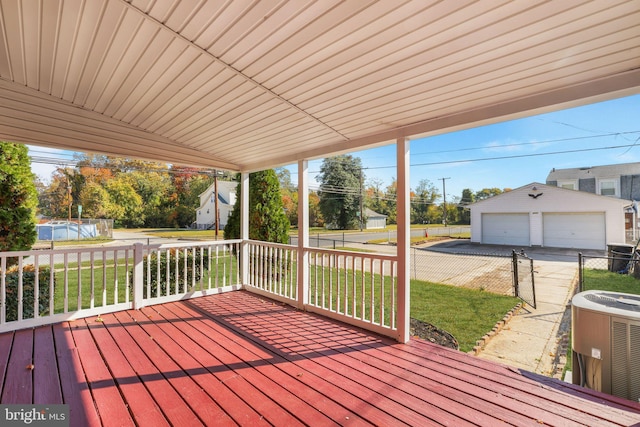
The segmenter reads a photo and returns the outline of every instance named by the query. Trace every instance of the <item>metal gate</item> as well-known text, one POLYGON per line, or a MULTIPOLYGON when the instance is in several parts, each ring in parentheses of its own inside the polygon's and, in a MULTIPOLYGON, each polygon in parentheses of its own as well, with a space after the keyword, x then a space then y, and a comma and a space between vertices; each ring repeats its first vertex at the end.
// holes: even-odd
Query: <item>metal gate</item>
POLYGON ((536 303, 534 275, 533 259, 529 258, 523 251, 520 252, 512 251, 513 276, 515 296, 519 298, 534 308, 536 308, 536 303))

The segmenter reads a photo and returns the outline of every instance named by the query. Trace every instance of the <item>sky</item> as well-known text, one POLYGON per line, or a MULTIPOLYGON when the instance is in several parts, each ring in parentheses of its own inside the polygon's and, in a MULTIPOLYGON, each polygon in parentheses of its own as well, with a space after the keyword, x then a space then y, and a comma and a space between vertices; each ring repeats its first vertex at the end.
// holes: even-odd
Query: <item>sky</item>
MULTIPOLYGON (((468 188, 475 192, 487 188, 513 189, 535 182, 544 183, 552 167, 557 169, 636 162, 640 162, 640 94, 628 97, 589 105, 411 141, 410 148, 410 187, 415 189, 422 180, 427 180, 443 193, 443 177, 448 201, 461 196, 463 189, 468 188)), ((381 180, 383 189, 397 176, 395 144, 375 149, 350 153, 353 157, 359 157, 364 168, 365 185, 375 179, 381 180)), ((71 160, 73 153, 39 147, 30 147, 33 171, 47 183, 58 164, 50 159, 71 160)), ((310 187, 317 190, 319 183, 315 179, 323 160, 309 161, 310 187)), ((297 165, 289 166, 293 183, 297 183, 297 165)))

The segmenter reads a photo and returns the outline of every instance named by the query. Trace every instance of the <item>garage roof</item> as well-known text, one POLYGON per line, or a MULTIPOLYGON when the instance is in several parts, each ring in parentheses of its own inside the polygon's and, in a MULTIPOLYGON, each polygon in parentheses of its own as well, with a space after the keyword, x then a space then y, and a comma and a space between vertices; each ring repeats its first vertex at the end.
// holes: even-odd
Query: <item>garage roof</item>
POLYGON ((589 200, 593 203, 606 207, 623 208, 632 206, 634 202, 630 200, 596 194, 588 192, 569 189, 552 185, 547 185, 536 182, 531 183, 503 193, 470 204, 465 207, 472 209, 477 209, 481 210, 493 204, 503 205, 505 203, 510 207, 506 211, 514 210, 524 212, 531 208, 531 210, 545 210, 551 212, 555 211, 558 212, 567 211, 571 212, 584 210, 584 206, 579 204, 574 204, 577 199, 582 200, 589 200), (549 201, 549 194, 554 194, 559 197, 549 201), (547 193, 547 197, 543 196, 547 193))
POLYGON ((0 5, 0 139, 39 145, 241 171, 250 171, 385 144, 404 137, 415 138, 640 92, 640 2, 636 1, 413 1, 317 0, 299 1, 117 0, 1 0, 0 5))

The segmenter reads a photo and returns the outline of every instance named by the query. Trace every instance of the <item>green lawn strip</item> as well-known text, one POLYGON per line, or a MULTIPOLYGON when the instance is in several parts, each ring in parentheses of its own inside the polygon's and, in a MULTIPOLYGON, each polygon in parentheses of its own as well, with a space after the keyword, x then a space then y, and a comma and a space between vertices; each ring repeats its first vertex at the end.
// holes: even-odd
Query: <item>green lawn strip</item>
MULTIPOLYGON (((163 238, 187 238, 207 240, 215 240, 215 230, 199 230, 177 229, 151 229, 147 230, 138 230, 147 235, 163 238)), ((223 230, 219 230, 218 240, 224 239, 224 234, 223 230)))
POLYGON ((53 243, 53 248, 59 247, 95 245, 113 242, 113 239, 108 237, 96 237, 94 238, 73 239, 67 240, 57 240, 53 241, 45 240, 40 240, 36 242, 35 247, 41 248, 45 248, 49 249, 53 243))
MULTIPOLYGON (((458 340, 461 351, 467 352, 472 350, 477 340, 488 332, 520 301, 516 298, 483 291, 456 287, 428 282, 411 280, 411 317, 427 322, 450 333, 458 340)), ((310 295, 313 303, 318 286, 318 305, 333 309, 346 307, 347 314, 353 314, 353 303, 355 298, 355 317, 361 318, 361 303, 364 294, 365 320, 370 318, 372 291, 372 275, 366 271, 363 282, 361 272, 341 269, 329 273, 328 268, 324 268, 324 278, 320 267, 317 271, 312 268, 310 295), (321 290, 324 283, 324 292, 321 290), (355 293, 353 288, 355 282, 355 293)), ((385 324, 388 324, 391 310, 390 277, 385 277, 384 288, 382 292, 378 273, 373 276, 373 322, 380 323, 379 309, 381 296, 384 292, 384 306, 385 324)))
POLYGON ((590 290, 600 290, 614 292, 618 292, 634 294, 640 294, 640 280, 629 274, 620 274, 616 272, 611 272, 607 270, 597 269, 585 269, 583 271, 583 291, 590 290))
POLYGON ((485 291, 462 288, 422 281, 411 280, 411 317, 427 322, 452 334, 458 341, 461 351, 467 352, 472 350, 477 340, 490 331, 500 319, 519 302, 518 298, 490 293, 485 291))

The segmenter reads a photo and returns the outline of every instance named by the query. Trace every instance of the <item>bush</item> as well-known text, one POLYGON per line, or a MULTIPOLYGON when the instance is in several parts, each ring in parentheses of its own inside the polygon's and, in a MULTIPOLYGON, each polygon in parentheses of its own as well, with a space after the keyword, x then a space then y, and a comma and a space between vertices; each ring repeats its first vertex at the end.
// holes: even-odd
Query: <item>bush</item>
POLYGON ((189 249, 185 251, 177 249, 173 249, 166 251, 154 252, 144 257, 143 288, 143 298, 157 297, 158 286, 160 286, 160 296, 167 295, 167 284, 169 280, 170 287, 169 294, 175 293, 176 261, 177 256, 177 274, 179 278, 178 282, 179 292, 185 291, 190 288, 192 281, 198 282, 202 277, 203 271, 208 267, 205 262, 201 270, 200 259, 201 251, 205 249, 189 249), (150 263, 150 284, 151 296, 147 295, 147 282, 149 274, 146 263, 150 263), (169 264, 168 272, 168 281, 167 279, 167 264, 169 264), (186 272, 185 269, 185 257, 186 259, 186 272), (195 269, 193 268, 195 259, 195 269))
MULTIPOLYGON (((14 321, 18 319, 18 286, 20 274, 17 266, 13 266, 8 269, 6 275, 6 321, 14 321)), ((34 265, 25 265, 22 273, 23 281, 23 319, 34 318, 34 296, 36 271, 34 265)), ((40 267, 38 272, 39 282, 39 315, 41 316, 49 314, 50 280, 50 267, 40 267)))

